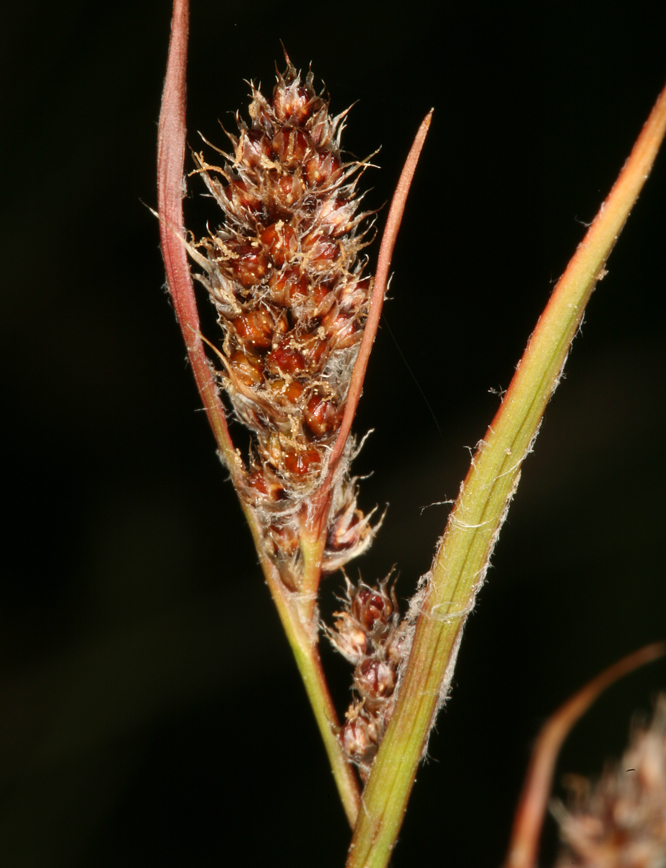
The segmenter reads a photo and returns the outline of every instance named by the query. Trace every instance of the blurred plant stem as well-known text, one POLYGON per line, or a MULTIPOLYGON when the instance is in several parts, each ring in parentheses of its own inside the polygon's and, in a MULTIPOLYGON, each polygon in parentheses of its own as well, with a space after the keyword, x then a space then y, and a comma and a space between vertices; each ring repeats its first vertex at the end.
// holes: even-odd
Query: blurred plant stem
POLYGON ((666 653, 666 643, 660 642, 645 647, 616 662, 593 679, 558 708, 543 727, 534 746, 528 770, 516 813, 507 858, 503 868, 532 868, 536 863, 540 834, 551 788, 557 755, 564 740, 573 726, 602 692, 620 678, 636 668, 661 657, 666 653))

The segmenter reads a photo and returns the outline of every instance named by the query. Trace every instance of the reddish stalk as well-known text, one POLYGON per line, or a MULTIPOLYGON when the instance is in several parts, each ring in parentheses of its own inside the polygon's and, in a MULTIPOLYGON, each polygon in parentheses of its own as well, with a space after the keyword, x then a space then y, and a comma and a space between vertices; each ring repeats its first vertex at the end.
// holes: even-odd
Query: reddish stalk
POLYGON ((371 351, 377 332, 387 286, 392 255, 414 174, 432 119, 433 109, 431 109, 420 125, 399 179, 392 201, 382 238, 369 312, 358 354, 353 371, 340 429, 331 456, 327 477, 322 487, 323 492, 329 487, 346 444, 359 401, 371 351))
POLYGON ((188 0, 174 0, 168 62, 159 121, 158 144, 158 212, 160 220, 161 245, 170 294, 199 392, 217 443, 234 479, 238 476, 239 459, 234 450, 226 421, 226 414, 210 369, 201 338, 197 306, 184 243, 186 237, 182 208, 184 165, 186 146, 186 75, 189 16, 188 0))
MULTIPOLYGON (((335 476, 349 436, 362 390, 369 359, 378 328, 389 276, 389 271, 394 248, 414 174, 431 123, 433 112, 432 108, 420 125, 406 160, 393 196, 382 238, 368 317, 366 321, 358 355, 354 366, 341 424, 330 458, 326 477, 314 498, 313 510, 304 512, 301 522, 301 534, 312 548, 325 532, 335 476)), ((306 594, 315 595, 321 576, 321 568, 311 564, 305 575, 302 589, 306 594)), ((314 595, 310 611, 314 611, 314 595)))
POLYGON ((551 788, 556 759, 562 744, 572 727, 587 710, 600 693, 621 677, 638 667, 659 658, 666 653, 666 643, 655 643, 637 651, 616 662, 593 679, 569 699, 551 716, 542 729, 534 746, 525 781, 516 812, 509 849, 504 868, 534 868, 543 821, 551 788))

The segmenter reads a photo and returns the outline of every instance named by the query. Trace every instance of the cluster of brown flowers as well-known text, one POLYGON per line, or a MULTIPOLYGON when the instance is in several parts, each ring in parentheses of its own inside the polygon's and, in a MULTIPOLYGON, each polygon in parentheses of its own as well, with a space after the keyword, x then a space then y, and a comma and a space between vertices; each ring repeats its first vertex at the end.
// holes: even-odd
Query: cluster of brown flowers
MULTIPOLYGON (((221 349, 214 348, 224 368, 216 373, 240 421, 252 431, 252 441, 246 468, 240 473, 239 494, 257 515, 267 549, 288 589, 298 592, 301 569, 300 536, 302 521, 324 479, 340 427, 352 373, 369 308, 373 279, 363 275, 365 261, 357 255, 364 246, 366 213, 359 212, 358 178, 368 162, 343 162, 339 143, 346 113, 331 117, 327 100, 314 90, 311 71, 303 78, 287 59, 287 70, 279 76, 270 102, 253 86, 249 126, 237 115, 239 135, 228 134, 234 153, 221 152, 222 166, 210 165, 202 154, 195 155, 197 170, 223 212, 224 224, 187 248, 203 271, 196 278, 206 287, 215 306, 223 333, 221 349)), ((354 699, 338 737, 346 755, 366 780, 395 703, 401 645, 405 645, 395 598, 386 580, 376 587, 348 585, 344 611, 337 613, 336 629, 327 631, 335 647, 354 664, 354 699)), ((334 474, 322 570, 332 572, 357 555, 371 542, 372 530, 356 504, 356 485, 348 470, 355 444, 350 441, 334 474)))
MULTIPOLYGON (((370 300, 372 278, 363 275, 365 261, 357 256, 365 244, 362 223, 368 214, 358 212, 357 179, 367 162, 343 162, 339 146, 345 113, 331 117, 326 99, 314 90, 311 71, 303 79, 288 60, 287 71, 279 76, 270 102, 253 86, 250 108, 251 127, 238 117, 239 136, 228 134, 234 153, 223 153, 223 166, 208 165, 203 155, 196 155, 197 170, 226 217, 223 225, 187 248, 204 273, 196 275, 213 299, 224 336, 219 356, 225 369, 218 374, 238 417, 252 432, 252 445, 240 493, 259 518, 266 544, 287 586, 297 590, 299 549, 298 518, 325 477, 331 450, 337 435, 370 300)), ((336 476, 323 567, 330 572, 358 554, 371 541, 368 521, 356 507, 356 488, 347 471, 354 445, 350 441, 336 476)))
POLYGON ((559 868, 572 865, 581 868, 664 868, 666 864, 666 696, 659 701, 651 727, 636 731, 619 767, 608 770, 596 785, 591 786, 587 780, 578 778, 572 781, 572 802, 567 811, 561 805, 555 808, 561 827, 561 835, 567 846, 557 864, 559 868))
POLYGON ((355 666, 353 683, 356 696, 348 711, 339 736, 345 754, 358 768, 363 780, 367 779, 395 704, 399 667, 402 660, 405 635, 401 627, 395 592, 387 592, 388 580, 384 580, 378 587, 370 587, 362 583, 356 588, 347 581, 347 597, 342 611, 335 614, 335 629, 328 631, 328 636, 335 648, 355 666))

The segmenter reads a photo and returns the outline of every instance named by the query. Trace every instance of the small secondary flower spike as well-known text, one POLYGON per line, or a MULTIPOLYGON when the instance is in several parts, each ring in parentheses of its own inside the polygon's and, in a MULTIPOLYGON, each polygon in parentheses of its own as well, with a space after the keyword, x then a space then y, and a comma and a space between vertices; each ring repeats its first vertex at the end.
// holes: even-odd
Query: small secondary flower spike
POLYGON ((340 740, 346 756, 356 765, 363 780, 367 779, 394 707, 401 666, 404 662, 410 624, 406 618, 401 626, 395 592, 387 592, 388 578, 374 588, 361 583, 356 588, 347 581, 347 597, 343 602, 343 610, 336 613, 335 629, 327 631, 332 645, 355 666, 353 686, 356 696, 346 714, 346 721, 340 733, 340 740))
POLYGON ((618 679, 636 668, 661 657, 666 653, 666 643, 655 643, 639 650, 618 661, 598 675, 564 703, 545 723, 534 745, 525 781, 516 812, 509 849, 503 868, 534 868, 537 862, 538 846, 558 753, 563 742, 572 727, 600 694, 618 679))

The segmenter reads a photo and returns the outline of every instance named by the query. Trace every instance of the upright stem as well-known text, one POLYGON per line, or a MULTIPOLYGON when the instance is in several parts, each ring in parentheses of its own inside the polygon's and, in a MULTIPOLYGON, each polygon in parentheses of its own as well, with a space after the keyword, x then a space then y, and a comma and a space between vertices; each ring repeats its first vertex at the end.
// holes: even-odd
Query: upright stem
POLYGON ((300 611, 299 594, 287 591, 271 561, 259 549, 265 577, 299 670, 325 747, 344 810, 351 827, 355 825, 360 805, 360 793, 357 779, 342 750, 336 734, 339 724, 323 671, 317 645, 317 625, 304 621, 300 611))
POLYGON ((319 549, 323 555, 328 512, 331 506, 331 494, 339 464, 345 449, 360 398, 370 356, 379 325, 389 276, 389 271, 393 252, 414 175, 432 120, 432 108, 420 125, 408 154, 392 199, 382 238, 368 316, 364 326, 363 335, 353 370, 339 432, 332 450, 325 479, 313 499, 312 509, 301 523, 302 548, 306 565, 303 588, 310 594, 316 594, 321 573, 312 556, 319 549))
MULTIPOLYGON (((402 170, 391 204, 381 243, 370 308, 357 358, 355 363, 339 432, 333 450, 328 470, 327 480, 329 484, 335 473, 349 435, 360 397, 370 355, 377 332, 387 286, 392 255, 415 171, 432 120, 433 110, 432 108, 420 125, 402 170)), ((325 482, 323 489, 328 488, 325 482)))

